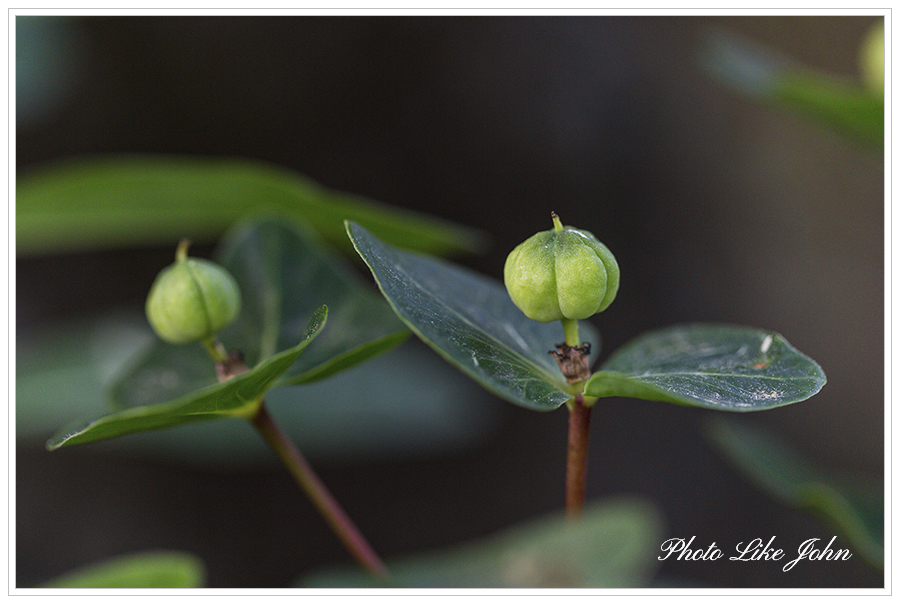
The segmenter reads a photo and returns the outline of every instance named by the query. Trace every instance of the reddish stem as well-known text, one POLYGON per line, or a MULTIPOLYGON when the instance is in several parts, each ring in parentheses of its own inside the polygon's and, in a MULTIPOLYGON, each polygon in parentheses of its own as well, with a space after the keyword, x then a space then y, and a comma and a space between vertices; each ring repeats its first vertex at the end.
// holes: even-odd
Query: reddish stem
POLYGON ((250 421, 278 456, 349 551, 365 569, 377 577, 385 578, 389 575, 387 568, 340 505, 315 473, 311 466, 289 438, 276 424, 266 410, 264 404, 260 404, 258 413, 250 421))
POLYGON ((577 394, 570 408, 566 479, 566 515, 570 520, 580 517, 585 501, 585 487, 587 467, 587 458, 590 418, 591 407, 585 406, 582 394, 577 394))

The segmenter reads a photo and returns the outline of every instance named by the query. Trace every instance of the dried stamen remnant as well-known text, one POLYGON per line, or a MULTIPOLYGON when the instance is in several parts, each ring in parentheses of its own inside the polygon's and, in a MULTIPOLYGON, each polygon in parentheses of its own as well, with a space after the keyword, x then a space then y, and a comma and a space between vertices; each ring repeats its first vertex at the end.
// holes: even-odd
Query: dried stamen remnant
POLYGON ((226 381, 237 375, 245 372, 249 369, 245 363, 243 354, 238 350, 232 350, 229 354, 227 359, 216 362, 216 371, 220 382, 226 381))
POLYGON ((591 347, 590 343, 585 342, 575 348, 564 343, 558 344, 557 349, 548 352, 554 356, 559 366, 561 371, 569 383, 577 383, 587 380, 591 374, 590 370, 589 357, 591 347))

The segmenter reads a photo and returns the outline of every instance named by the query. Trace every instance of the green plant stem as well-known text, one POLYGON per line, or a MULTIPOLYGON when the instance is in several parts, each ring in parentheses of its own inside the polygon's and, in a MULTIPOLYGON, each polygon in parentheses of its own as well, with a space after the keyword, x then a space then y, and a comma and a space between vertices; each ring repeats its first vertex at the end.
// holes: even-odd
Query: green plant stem
POLYGON ((331 494, 293 443, 277 425, 266 410, 264 403, 261 403, 257 413, 250 421, 260 434, 281 460, 349 551, 365 569, 377 577, 384 578, 388 576, 387 568, 343 509, 331 494))
POLYGON ((203 340, 202 343, 205 348, 214 361, 218 363, 219 362, 227 361, 228 357, 225 348, 215 336, 210 336, 212 337, 203 340))
POLYGON ((566 478, 566 516, 571 520, 580 517, 585 501, 585 489, 590 418, 591 407, 585 406, 582 394, 577 394, 570 405, 566 478))
POLYGON ((566 344, 571 347, 576 347, 580 346, 579 328, 577 319, 571 319, 563 318, 561 321, 564 331, 566 344))

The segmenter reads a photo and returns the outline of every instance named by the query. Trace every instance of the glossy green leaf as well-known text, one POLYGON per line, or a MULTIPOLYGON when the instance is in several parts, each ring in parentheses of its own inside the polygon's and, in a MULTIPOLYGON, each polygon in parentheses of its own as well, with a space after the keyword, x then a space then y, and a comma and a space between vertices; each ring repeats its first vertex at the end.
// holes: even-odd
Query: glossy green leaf
POLYGON ((853 543, 854 550, 878 567, 884 564, 884 495, 881 483, 842 476, 819 467, 781 439, 745 423, 720 420, 708 424, 707 437, 727 459, 754 482, 782 502, 793 507, 814 509, 825 515, 842 530, 853 543))
MULTIPOLYGON (((279 385, 306 383, 327 377, 371 357, 403 341, 410 334, 378 293, 299 221, 274 217, 262 217, 242 222, 226 233, 215 259, 234 276, 242 293, 242 310, 237 320, 219 335, 226 348, 241 350, 250 365, 290 346, 303 335, 307 317, 323 303, 329 307, 328 325, 304 354, 281 378, 279 385)), ((117 385, 113 394, 116 404, 128 407, 167 400, 215 382, 216 376, 200 346, 173 346, 158 340, 140 362, 117 385)))
POLYGON ((634 499, 618 499, 587 507, 579 522, 569 522, 560 514, 508 529, 496 535, 446 551, 388 562, 391 573, 390 583, 381 583, 356 569, 325 571, 302 580, 302 587, 360 588, 365 587, 515 589, 548 588, 630 588, 647 586, 657 566, 658 549, 663 537, 662 524, 658 512, 645 501, 634 499))
POLYGON ((192 422, 232 417, 246 417, 257 409, 264 395, 290 367, 326 324, 327 308, 323 306, 312 316, 303 339, 294 347, 268 358, 251 369, 224 382, 216 384, 168 402, 124 409, 87 422, 75 425, 58 433, 47 442, 47 449, 53 450, 63 446, 84 443, 121 436, 127 434, 170 427, 192 422))
POLYGON ((123 556, 74 571, 43 584, 39 588, 82 589, 177 589, 200 588, 204 586, 205 578, 205 567, 201 560, 190 554, 178 552, 150 552, 123 556))
POLYGON ((620 396, 667 402, 727 411, 758 411, 802 401, 817 393, 827 381, 823 372, 815 362, 795 349, 779 334, 753 328, 729 325, 692 324, 675 326, 642 335, 616 351, 586 383, 585 395, 597 397, 620 396))
POLYGON ((778 107, 797 113, 822 124, 843 135, 879 149, 884 147, 884 94, 849 81, 811 69, 732 33, 718 31, 709 36, 700 58, 702 66, 716 79, 741 93, 778 107))
POLYGON ((430 253, 446 254, 478 250, 486 239, 482 233, 433 218, 370 201, 360 196, 332 191, 296 173, 263 162, 231 158, 205 158, 186 156, 120 156, 84 158, 47 166, 19 176, 16 193, 16 242, 19 255, 138 245, 167 245, 189 233, 195 242, 212 241, 236 221, 251 212, 261 210, 278 211, 304 218, 326 239, 349 250, 343 228, 343 219, 354 219, 386 239, 430 253))
MULTIPOLYGON (((496 395, 516 404, 535 410, 553 410, 571 398, 569 388, 555 361, 547 352, 564 339, 560 323, 539 323, 527 318, 511 301, 502 283, 479 275, 449 263, 396 248, 385 243, 357 224, 347 223, 348 233, 356 248, 371 270, 382 293, 402 320, 423 340, 447 360, 496 395)), ((592 343, 595 353, 599 346, 599 336, 583 321, 581 338, 592 343)))

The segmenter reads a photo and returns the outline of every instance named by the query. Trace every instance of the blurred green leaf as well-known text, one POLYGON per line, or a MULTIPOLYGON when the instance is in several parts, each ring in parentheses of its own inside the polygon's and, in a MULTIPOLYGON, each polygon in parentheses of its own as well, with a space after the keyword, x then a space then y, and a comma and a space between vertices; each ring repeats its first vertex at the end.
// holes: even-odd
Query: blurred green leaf
POLYGON ((482 589, 505 588, 630 588, 646 586, 656 569, 658 548, 662 537, 662 522, 656 509, 642 500, 624 498, 588 506, 579 521, 571 522, 559 514, 508 529, 498 534, 453 549, 390 562, 391 578, 389 583, 383 583, 356 569, 326 571, 304 578, 300 586, 311 588, 362 588, 385 587, 416 588, 473 588, 482 589))
POLYGON ((884 142, 884 101, 883 96, 836 78, 809 71, 792 72, 779 75, 772 98, 776 104, 795 111, 810 118, 814 119, 840 133, 882 150, 884 142))
POLYGON ((780 334, 747 327, 728 325, 693 324, 678 325, 641 335, 616 351, 585 384, 585 395, 597 397, 620 396, 667 402, 727 411, 757 411, 785 405, 805 400, 819 391, 826 381, 824 373, 816 363, 795 349, 780 334))
POLYGON ((797 113, 820 123, 843 135, 879 149, 884 147, 884 95, 870 88, 803 66, 766 48, 727 32, 718 31, 710 35, 701 55, 701 65, 718 81, 748 96, 797 113))
MULTIPOLYGON (((400 318, 424 341, 448 361, 497 396, 527 408, 544 411, 557 408, 571 398, 569 387, 555 361, 547 352, 565 337, 559 323, 545 324, 528 319, 512 302, 502 284, 446 262, 398 249, 381 241, 361 226, 348 222, 347 231, 357 250, 371 270, 383 294, 400 318)), ((595 353, 599 348, 599 337, 586 322, 582 324, 583 337, 592 343, 595 353)))
POLYGON ((721 420, 708 423, 706 437, 721 454, 759 486, 786 505, 817 510, 833 521, 849 538, 859 553, 873 564, 880 567, 884 565, 884 494, 879 484, 868 484, 858 479, 851 479, 823 470, 781 439, 745 423, 721 420))
POLYGON ((476 251, 486 240, 482 233, 433 218, 370 201, 360 196, 329 190, 296 173, 263 162, 230 158, 204 158, 185 156, 122 156, 81 158, 47 166, 17 176, 16 205, 16 242, 18 255, 52 253, 107 247, 170 244, 189 233, 195 242, 212 241, 244 215, 259 210, 277 211, 303 217, 325 238, 349 251, 342 220, 351 219, 366 225, 385 239, 430 253, 443 254, 476 251))
MULTIPOLYGON (((409 339, 403 344, 372 359, 324 379, 295 388, 274 388, 265 395, 267 409, 309 458, 351 461, 366 458, 403 458, 422 454, 455 453, 481 444, 495 432, 501 403, 430 351, 417 339, 409 339), (429 395, 423 398, 420 384, 429 384, 429 395)), ((47 325, 17 331, 16 352, 15 433, 18 446, 41 446, 63 425, 110 412, 110 387, 157 341, 142 311, 47 325)), ((138 433, 91 445, 112 455, 135 455, 217 471, 245 470, 278 463, 261 439, 242 421, 191 423, 161 431, 138 433)), ((199 355, 195 382, 187 386, 186 393, 201 389, 217 381, 208 355, 199 355)), ((166 381, 174 376, 162 374, 157 377, 166 381)))
POLYGON ((58 433, 47 442, 47 449, 53 450, 63 446, 91 442, 137 432, 166 428, 191 422, 233 417, 244 417, 255 410, 264 395, 287 370, 324 326, 328 310, 323 306, 310 319, 305 336, 298 345, 271 357, 249 370, 230 379, 172 401, 159 404, 129 408, 75 425, 58 433))
POLYGON ((55 119, 77 89, 77 84, 83 75, 87 48, 75 16, 43 15, 15 15, 15 85, 16 105, 15 118, 18 129, 38 128, 50 120, 55 119))
MULTIPOLYGON (((273 217, 247 219, 233 228, 224 237, 215 257, 235 278, 242 293, 243 302, 240 316, 218 336, 228 349, 240 349, 250 365, 292 345, 303 335, 307 318, 319 305, 326 304, 329 309, 328 325, 303 355, 281 378, 278 385, 306 383, 325 378, 397 345, 408 336, 409 332, 378 293, 298 221, 273 217)), ((161 402, 187 393, 216 381, 214 370, 204 350, 198 346, 175 346, 157 340, 146 355, 114 388, 113 396, 117 405, 129 407, 161 402)))
POLYGON ((115 378, 141 355, 155 338, 142 314, 138 317, 116 313, 92 320, 82 319, 59 324, 45 322, 37 326, 18 329, 16 336, 16 437, 44 441, 61 426, 80 418, 96 416, 109 410, 107 390, 115 378))
POLYGON ((286 375, 284 381, 292 384, 308 382, 323 378, 394 346, 410 334, 375 289, 334 253, 311 231, 298 222, 276 218, 263 218, 243 222, 227 233, 216 255, 218 260, 236 279, 244 295, 244 313, 225 336, 247 345, 242 349, 249 359, 263 358, 290 345, 302 331, 306 317, 323 303, 329 307, 329 325, 286 375))
POLYGON ((38 586, 42 588, 85 589, 151 589, 155 588, 174 589, 201 588, 205 584, 205 567, 200 559, 190 554, 178 552, 148 552, 123 556, 77 570, 38 586))

